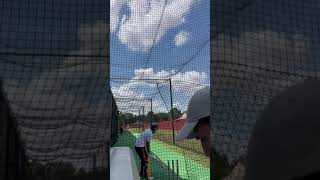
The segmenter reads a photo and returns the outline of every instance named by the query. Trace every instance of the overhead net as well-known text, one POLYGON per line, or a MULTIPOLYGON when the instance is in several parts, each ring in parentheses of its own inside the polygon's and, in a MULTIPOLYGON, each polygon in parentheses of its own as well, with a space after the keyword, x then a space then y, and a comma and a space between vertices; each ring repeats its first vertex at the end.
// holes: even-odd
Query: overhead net
POLYGON ((140 172, 140 160, 134 146, 139 135, 150 127, 150 123, 157 123, 159 128, 151 141, 151 152, 155 155, 150 158, 150 175, 154 180, 177 179, 197 179, 210 180, 210 159, 205 156, 199 141, 194 139, 175 143, 175 137, 186 122, 185 114, 191 96, 198 90, 209 85, 210 79, 209 70, 210 56, 209 1, 184 1, 176 0, 170 1, 162 0, 160 1, 145 1, 121 3, 117 2, 111 3, 111 30, 110 43, 111 51, 110 55, 111 63, 111 85, 113 94, 119 113, 115 121, 119 123, 118 138, 114 134, 115 142, 112 147, 129 146, 133 152, 138 169, 140 172))
POLYGON ((254 0, 215 0, 212 6, 212 33, 211 40, 212 48, 211 69, 212 77, 211 82, 213 87, 211 100, 212 126, 211 133, 213 137, 212 148, 228 162, 228 166, 216 164, 216 179, 221 179, 222 175, 229 179, 239 178, 243 177, 246 161, 248 140, 251 132, 259 115, 274 96, 283 90, 308 78, 318 78, 320 74, 319 48, 320 43, 318 27, 320 23, 319 14, 319 2, 314 0, 308 1, 284 0, 279 1, 273 0, 268 1, 254 0))
POLYGON ((111 116, 111 92, 109 83, 108 26, 108 1, 96 0, 89 1, 79 0, 31 0, 27 1, 1 1, 0 6, 0 77, 3 82, 3 88, 10 107, 12 116, 17 125, 27 158, 25 174, 29 179, 74 179, 93 179, 105 179, 109 170, 107 161, 110 136, 110 130, 109 120, 111 116))

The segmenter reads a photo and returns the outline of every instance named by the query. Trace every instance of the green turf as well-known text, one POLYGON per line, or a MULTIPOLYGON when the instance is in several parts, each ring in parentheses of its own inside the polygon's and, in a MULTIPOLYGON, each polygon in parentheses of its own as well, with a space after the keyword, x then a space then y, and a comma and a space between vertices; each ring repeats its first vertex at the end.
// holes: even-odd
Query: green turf
MULTIPOLYGON (((186 155, 186 158, 197 162, 208 168, 210 168, 210 159, 205 156, 200 143, 199 141, 194 139, 178 142, 177 141, 174 147, 172 144, 172 131, 170 130, 164 130, 160 129, 162 130, 158 130, 154 136, 154 139, 158 139, 161 144, 161 145, 165 146, 173 151, 181 153, 186 155)), ((135 128, 136 129, 130 129, 130 132, 134 134, 139 133, 139 129, 135 128)))
MULTIPOLYGON (((120 135, 118 140, 116 144, 113 146, 126 146, 131 148, 134 152, 134 157, 137 164, 138 170, 140 170, 140 160, 137 154, 134 149, 134 145, 136 138, 134 135, 129 132, 127 132, 122 135, 120 135)), ((151 159, 150 166, 151 164, 150 170, 151 168, 151 176, 154 177, 154 180, 168 180, 168 175, 167 166, 166 166, 163 168, 160 167, 154 160, 155 159, 151 159)), ((179 180, 184 180, 181 178, 179 178, 179 180)), ((170 173, 173 173, 171 170, 170 173)))
POLYGON ((166 142, 156 140, 156 142, 172 151, 179 153, 181 154, 179 155, 184 155, 185 158, 189 160, 195 161, 195 162, 200 164, 205 167, 210 168, 210 159, 203 154, 197 153, 199 152, 195 152, 192 150, 184 148, 186 147, 175 146, 166 142))
MULTIPOLYGON (((204 154, 200 141, 199 141, 195 139, 191 139, 191 140, 176 142, 176 145, 185 149, 191 152, 192 151, 200 155, 203 154, 204 154)), ((154 138, 167 143, 171 144, 173 143, 172 139, 173 141, 172 135, 172 131, 166 130, 158 130, 154 136, 154 138)), ((176 147, 175 145, 174 147, 176 147)))
MULTIPOLYGON (((199 154, 204 154, 202 147, 199 141, 195 139, 193 139, 186 141, 176 142, 176 145, 182 147, 186 150, 191 151, 193 151, 199 154)), ((167 130, 159 129, 154 136, 154 138, 167 143, 172 144, 173 142, 172 134, 172 130, 167 130)), ((131 128, 130 131, 132 133, 139 133, 139 129, 137 128, 131 128)), ((174 133, 177 134, 177 132, 174 133)))
MULTIPOLYGON (((178 160, 179 162, 179 180, 185 179, 189 179, 210 180, 210 172, 208 164, 209 160, 208 158, 206 159, 205 157, 193 152, 189 152, 182 148, 154 139, 151 143, 151 150, 154 154, 160 158, 163 163, 167 164, 167 161, 178 160), (185 157, 183 152, 187 152, 185 157), (204 161, 208 163, 204 163, 204 161)), ((155 180, 165 180, 169 179, 168 176, 168 166, 161 166, 151 157, 151 173, 155 180)), ((139 133, 133 133, 127 132, 120 136, 117 142, 114 146, 127 146, 133 149, 134 147, 134 143, 139 133)), ((135 159, 137 163, 138 168, 140 169, 140 160, 137 154, 134 152, 135 159)), ((172 172, 172 167, 170 167, 170 173, 172 174, 174 173, 177 177, 177 171, 172 172)))

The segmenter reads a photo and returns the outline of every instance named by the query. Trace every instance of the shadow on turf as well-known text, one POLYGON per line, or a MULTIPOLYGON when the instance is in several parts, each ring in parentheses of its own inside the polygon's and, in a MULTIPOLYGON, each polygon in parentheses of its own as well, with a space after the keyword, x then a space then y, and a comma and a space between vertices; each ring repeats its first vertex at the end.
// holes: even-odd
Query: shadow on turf
MULTIPOLYGON (((177 177, 177 174, 171 170, 170 169, 169 175, 170 173, 170 177, 168 177, 168 166, 166 165, 162 168, 153 161, 155 160, 151 160, 151 175, 153 178, 153 180, 163 180, 174 179, 172 178, 173 174, 175 178, 174 180, 187 180, 180 177, 177 177)), ((112 146, 115 147, 119 147, 123 146, 130 147, 133 151, 134 157, 135 155, 135 160, 137 164, 138 169, 140 169, 140 160, 137 154, 134 149, 134 144, 136 140, 136 137, 131 133, 127 131, 126 131, 121 135, 119 135, 119 136, 116 143, 112 146)))

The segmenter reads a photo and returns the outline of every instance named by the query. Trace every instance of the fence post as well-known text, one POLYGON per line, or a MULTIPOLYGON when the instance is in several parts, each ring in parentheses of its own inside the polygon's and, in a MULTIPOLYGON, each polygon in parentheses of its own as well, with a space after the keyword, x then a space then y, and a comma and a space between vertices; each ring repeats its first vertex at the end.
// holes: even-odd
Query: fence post
POLYGON ((151 117, 150 124, 152 124, 153 118, 153 105, 152 98, 150 99, 151 103, 151 117))
POLYGON ((171 108, 171 116, 172 130, 172 136, 173 144, 175 144, 175 134, 174 130, 175 132, 174 124, 173 109, 173 103, 172 92, 172 88, 171 77, 169 80, 170 90, 170 94, 171 108))

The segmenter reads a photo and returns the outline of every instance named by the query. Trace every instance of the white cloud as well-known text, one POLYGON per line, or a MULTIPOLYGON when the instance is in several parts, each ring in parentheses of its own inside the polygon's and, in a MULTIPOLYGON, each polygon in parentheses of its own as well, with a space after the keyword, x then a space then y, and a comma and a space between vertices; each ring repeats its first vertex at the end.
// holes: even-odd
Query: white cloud
POLYGON ((138 92, 132 89, 135 85, 136 84, 126 83, 128 84, 123 84, 119 86, 115 86, 111 88, 114 97, 115 97, 118 109, 120 110, 118 111, 131 112, 135 113, 140 109, 142 109, 142 106, 147 106, 149 102, 147 98, 146 99, 143 93, 144 92, 138 92))
POLYGON ((115 32, 119 25, 120 15, 120 11, 122 7, 126 4, 127 0, 111 0, 111 6, 110 19, 111 25, 110 23, 111 28, 111 32, 115 32))
POLYGON ((133 86, 129 83, 128 84, 124 84, 118 87, 113 87, 111 88, 114 96, 116 98, 129 98, 127 97, 134 98, 144 98, 144 96, 143 95, 136 92, 129 88, 133 86))
POLYGON ((155 72, 153 68, 148 68, 144 69, 142 68, 140 69, 136 69, 134 72, 134 76, 130 81, 131 83, 135 83, 135 85, 147 85, 153 87, 154 87, 154 84, 159 83, 165 83, 169 77, 173 74, 176 74, 171 77, 172 85, 175 90, 188 92, 186 91, 191 91, 192 93, 201 88, 205 86, 209 86, 209 79, 208 74, 204 72, 193 71, 179 72, 177 74, 175 70, 168 71, 164 70, 156 72, 155 72), (142 80, 147 77, 147 79, 156 79, 154 80, 142 80))
MULTIPOLYGON (((144 68, 134 70, 134 75, 131 80, 127 83, 116 87, 112 87, 113 93, 117 100, 118 107, 126 109, 134 109, 141 106, 146 106, 147 109, 151 105, 149 104, 148 95, 144 95, 146 90, 150 94, 156 94, 157 99, 153 100, 153 108, 154 112, 166 112, 167 110, 163 102, 160 98, 160 96, 156 87, 156 83, 163 85, 167 82, 168 92, 169 94, 169 84, 167 80, 173 73, 177 74, 171 77, 172 85, 173 89, 173 93, 179 94, 179 97, 175 97, 176 101, 175 106, 182 110, 186 109, 189 99, 196 91, 206 86, 209 86, 209 78, 206 72, 191 71, 181 72, 177 73, 175 70, 167 71, 164 70, 156 72, 153 68, 144 68), (149 79, 156 79, 154 80, 145 80, 146 76, 149 79), (144 98, 144 101, 140 100, 144 98)), ((149 110, 145 109, 146 113, 149 110)), ((167 106, 171 106, 168 103, 167 106)))
POLYGON ((188 93, 188 94, 192 94, 196 92, 198 90, 206 86, 209 86, 209 79, 208 75, 204 72, 192 71, 189 71, 185 72, 181 72, 172 77, 172 82, 173 88, 179 91, 184 91, 188 93))
POLYGON ((185 31, 181 31, 176 35, 175 40, 175 45, 177 46, 181 46, 185 44, 188 40, 190 35, 191 34, 185 31))
POLYGON ((185 22, 185 17, 190 10, 192 6, 196 1, 188 0, 169 0, 166 5, 164 0, 132 0, 126 2, 122 1, 111 0, 111 32, 116 32, 120 41, 134 51, 148 51, 152 46, 155 40, 157 44, 160 40, 166 33, 170 29, 179 26, 185 22), (128 6, 130 14, 128 15, 120 15, 120 10, 124 5, 128 6))
POLYGON ((138 83, 139 85, 144 84, 144 85, 149 84, 147 85, 151 86, 157 83, 161 83, 166 81, 170 75, 175 73, 175 71, 174 70, 168 71, 163 70, 158 72, 155 72, 153 68, 141 68, 139 69, 135 69, 134 73, 134 77, 129 81, 132 83, 138 83), (149 79, 147 80, 140 80, 142 79, 149 79), (152 80, 153 79, 155 80, 152 80))

